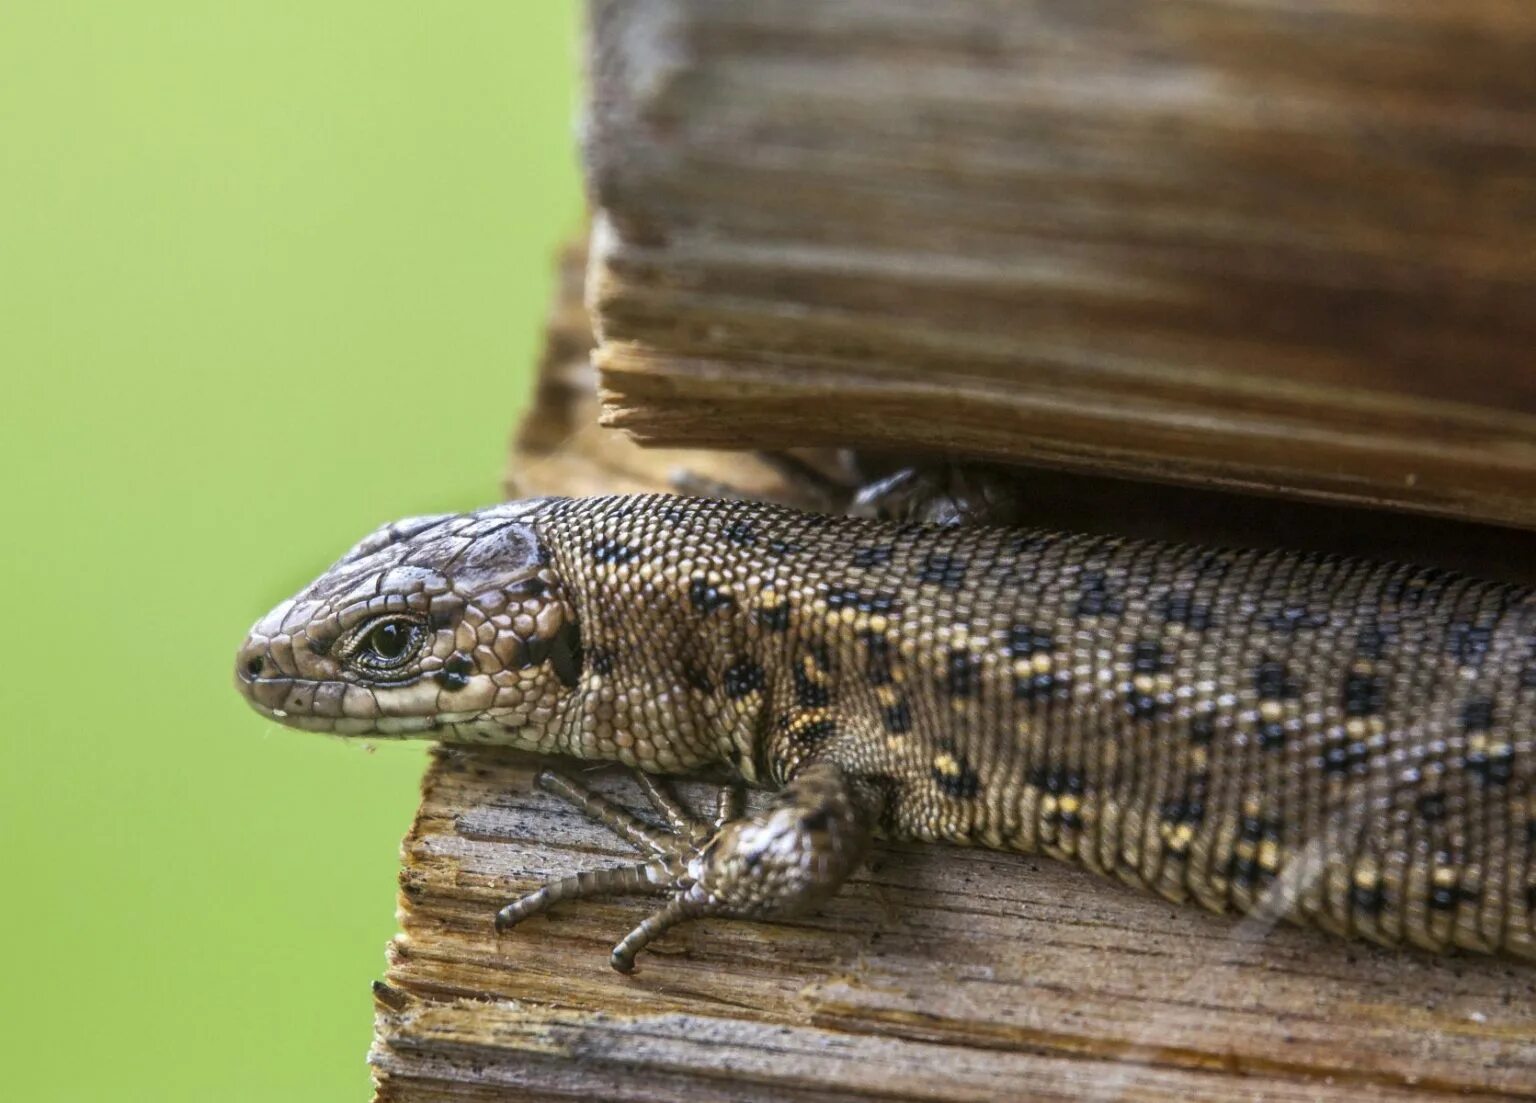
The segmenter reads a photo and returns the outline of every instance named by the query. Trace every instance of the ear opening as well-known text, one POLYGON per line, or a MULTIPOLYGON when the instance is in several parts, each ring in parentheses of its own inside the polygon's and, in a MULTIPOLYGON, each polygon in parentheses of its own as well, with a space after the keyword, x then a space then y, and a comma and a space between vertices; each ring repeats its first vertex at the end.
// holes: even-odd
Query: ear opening
POLYGON ((553 671, 565 686, 572 689, 579 684, 583 667, 583 651, 579 624, 573 619, 569 619, 561 626, 550 646, 548 656, 553 671))

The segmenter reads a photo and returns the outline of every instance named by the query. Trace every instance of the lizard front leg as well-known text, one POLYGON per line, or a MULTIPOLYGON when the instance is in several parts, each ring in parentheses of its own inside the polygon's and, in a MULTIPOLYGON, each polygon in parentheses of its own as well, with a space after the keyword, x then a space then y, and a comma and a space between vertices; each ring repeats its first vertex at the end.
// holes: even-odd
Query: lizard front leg
POLYGON ((621 809, 552 770, 539 774, 538 786, 568 800, 621 837, 656 854, 650 862, 578 874, 554 881, 502 908, 495 922, 501 932, 561 901, 590 896, 651 892, 671 895, 668 901, 616 944, 609 960, 619 973, 632 973, 636 955, 662 933, 684 921, 705 917, 781 919, 809 912, 833 895, 864 856, 878 812, 874 798, 832 762, 812 762, 801 767, 762 811, 741 816, 734 786, 723 790, 715 823, 707 826, 691 818, 655 780, 641 776, 647 794, 673 827, 671 836, 652 830, 621 809))

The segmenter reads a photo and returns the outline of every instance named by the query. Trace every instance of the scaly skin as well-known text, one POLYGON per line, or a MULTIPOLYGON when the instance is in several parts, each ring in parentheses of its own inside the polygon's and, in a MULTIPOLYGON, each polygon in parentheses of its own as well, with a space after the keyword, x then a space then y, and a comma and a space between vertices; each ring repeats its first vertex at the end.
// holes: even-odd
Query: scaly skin
POLYGON ((654 855, 647 864, 557 882, 502 909, 506 926, 561 899, 607 891, 666 891, 673 899, 615 949, 618 969, 662 929, 697 915, 781 917, 816 906, 856 867, 872 834, 1042 852, 1217 911, 1257 912, 1384 944, 1536 955, 1536 607, 1530 590, 1411 567, 1278 552, 1226 551, 1008 528, 901 525, 806 514, 756 504, 655 496, 535 500, 386 527, 257 625, 238 657, 237 684, 256 708, 293 726, 354 736, 413 735, 619 762, 655 775, 713 766, 779 793, 765 812, 742 818, 727 793, 714 825, 694 824, 657 785, 652 794, 677 834, 665 837, 553 773, 540 779, 654 855))

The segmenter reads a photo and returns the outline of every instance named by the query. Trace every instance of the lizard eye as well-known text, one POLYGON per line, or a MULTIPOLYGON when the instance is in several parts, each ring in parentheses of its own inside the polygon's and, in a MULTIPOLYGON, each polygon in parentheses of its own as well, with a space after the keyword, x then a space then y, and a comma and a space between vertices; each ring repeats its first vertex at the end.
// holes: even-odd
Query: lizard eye
POLYGON ((363 665, 377 669, 392 669, 403 665, 416 653, 422 634, 420 626, 408 620, 400 619, 390 619, 381 622, 369 629, 363 638, 363 644, 353 657, 363 665))

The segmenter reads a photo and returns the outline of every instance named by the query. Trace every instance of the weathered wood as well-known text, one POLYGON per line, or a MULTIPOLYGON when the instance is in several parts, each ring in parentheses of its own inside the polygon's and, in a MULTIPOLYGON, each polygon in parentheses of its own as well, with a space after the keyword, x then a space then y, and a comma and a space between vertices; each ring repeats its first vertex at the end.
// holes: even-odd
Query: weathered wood
MULTIPOLYGON (((615 1100, 1046 1099, 1423 1099, 1467 1091, 1486 1097, 1536 1097, 1536 972, 1508 961, 1393 954, 1289 929, 1269 931, 1169 905, 1044 859, 946 848, 887 847, 828 910, 794 925, 703 923, 664 940, 630 980, 606 966, 607 949, 651 904, 639 899, 567 906, 498 940, 489 925, 497 905, 543 878, 632 858, 617 841, 550 797, 529 793, 527 759, 491 751, 440 752, 426 775, 422 807, 404 845, 400 923, 386 981, 377 988, 377 1034, 372 1056, 382 1100, 429 1101, 590 1097, 615 1100)), ((1169 536, 1355 548, 1384 540, 1427 559, 1532 562, 1532 534, 1030 472, 1024 484, 1041 522, 1169 536)), ((591 331, 579 304, 583 253, 568 251, 535 402, 521 429, 507 482, 508 495, 663 489, 679 467, 790 501, 802 491, 749 454, 650 450, 591 426, 597 407, 587 355, 591 331)), ((636 801, 627 779, 605 774, 600 787, 636 801)))
MULTIPOLYGON (((372 1055, 382 1100, 588 1097, 619 1100, 1275 1099, 1425 1099, 1472 1093, 1485 1097, 1536 1098, 1536 972, 1507 961, 1393 953, 1289 928, 1267 930, 1159 901, 1049 860, 960 848, 880 846, 871 864, 822 913, 792 925, 713 921, 689 925, 663 939, 631 979, 611 972, 607 948, 654 904, 644 899, 593 901, 561 908, 498 939, 490 925, 496 906, 547 877, 634 859, 621 843, 568 807, 530 789, 526 758, 479 749, 438 753, 425 779, 422 807, 404 845, 400 921, 386 980, 377 990, 377 1039, 372 1055)), ((641 813, 644 804, 630 779, 612 772, 583 775, 641 813)), ((684 793, 702 808, 710 790, 694 784, 684 793)))
MULTIPOLYGON (((794 924, 700 923, 671 934, 628 980, 607 968, 607 948, 652 905, 640 899, 570 905, 498 939, 489 925, 497 904, 547 877, 633 858, 616 840, 548 797, 529 793, 524 759, 479 749, 440 753, 426 775, 422 807, 404 846, 400 925, 386 980, 376 988, 377 1034, 372 1056, 381 1100, 543 1099, 699 1100, 1230 1099, 1536 1098, 1536 972, 1508 961, 1389 953, 1293 929, 1268 930, 1164 903, 1043 859, 962 849, 888 846, 824 912, 794 924)), ((1024 487, 1038 523, 1188 539, 1391 554, 1528 580, 1536 560, 1531 534, 1047 473, 1026 474, 1024 487)), ((588 320, 579 307, 583 254, 570 252, 534 409, 523 424, 507 493, 600 493, 664 488, 679 467, 767 496, 793 499, 804 491, 746 453, 642 450, 618 434, 596 431, 588 320)), ((814 432, 761 442, 742 425, 735 362, 710 366, 736 382, 704 393, 730 444, 804 444, 814 432)), ((838 443, 860 443, 861 414, 821 409, 801 391, 791 401, 799 426, 839 419, 838 443)), ((599 300, 612 286, 614 258, 637 247, 610 237, 596 273, 599 300)), ((644 351, 609 332, 603 361, 644 351)), ((683 377, 671 399, 686 417, 700 414, 683 377)), ((598 787, 638 803, 625 778, 602 774, 598 787)), ((865 361, 819 364, 857 382, 865 361)), ((691 340, 721 339, 700 328, 691 340)))
POLYGON ((651 443, 737 448, 824 444, 937 451, 1536 525, 1536 6, 1519 0, 1177 0, 824 2, 820 0, 595 0, 586 155, 598 214, 592 285, 607 422, 651 443))
MULTIPOLYGON (((1536 532, 1452 520, 1055 471, 1021 468, 1009 472, 1017 484, 1023 522, 1041 527, 1217 545, 1299 549, 1419 563, 1536 586, 1536 532)), ((517 435, 503 483, 507 496, 667 492, 677 472, 689 472, 760 498, 808 508, 825 507, 803 488, 750 452, 642 447, 627 435, 600 429, 596 374, 588 358, 593 348, 592 322, 581 305, 587 250, 578 244, 566 250, 560 261, 561 287, 550 321, 533 402, 517 435)), ((828 449, 796 448, 790 452, 811 466, 826 469, 836 466, 828 449)))
POLYGON ((584 240, 565 249, 560 258, 555 299, 547 321, 545 344, 537 367, 533 400, 515 435, 502 485, 507 498, 551 494, 574 495, 663 492, 671 490, 673 474, 684 471, 734 487, 745 494, 806 506, 803 491, 750 453, 640 447, 622 434, 605 431, 599 425, 596 374, 588 357, 593 347, 592 323, 583 305, 583 284, 589 255, 584 240))

